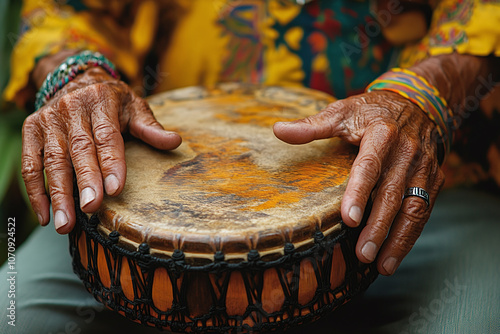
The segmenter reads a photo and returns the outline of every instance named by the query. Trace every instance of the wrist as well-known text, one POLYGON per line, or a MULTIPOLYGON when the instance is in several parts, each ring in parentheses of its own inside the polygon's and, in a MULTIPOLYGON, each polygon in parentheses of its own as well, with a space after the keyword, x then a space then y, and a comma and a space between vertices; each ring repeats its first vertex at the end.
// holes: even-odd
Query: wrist
POLYGON ((479 57, 454 53, 445 55, 431 57, 410 68, 414 72, 423 77, 434 86, 435 86, 451 108, 453 113, 457 112, 457 108, 461 105, 468 95, 472 94, 479 77, 484 77, 493 72, 487 57, 479 57))
POLYGON ((64 50, 52 55, 48 55, 38 60, 31 74, 31 80, 34 84, 37 90, 40 88, 50 72, 51 74, 63 61, 69 57, 78 53, 78 50, 64 50))
POLYGON ((118 75, 113 64, 102 55, 97 52, 84 51, 82 52, 71 56, 65 59, 53 72, 49 73, 40 88, 36 96, 35 110, 39 109, 51 99, 64 87, 78 76, 83 73, 91 69, 99 67, 107 72, 113 78, 118 79, 118 75))
POLYGON ((396 68, 387 72, 368 85, 366 92, 377 91, 389 91, 398 94, 418 107, 435 125, 435 132, 433 140, 437 141, 438 145, 438 161, 442 163, 451 146, 453 139, 454 119, 445 99, 441 97, 439 91, 424 78, 414 72, 403 69, 396 68))
POLYGON ((52 99, 56 99, 61 96, 65 95, 79 89, 90 86, 95 84, 99 84, 116 83, 118 79, 115 78, 103 69, 99 67, 94 67, 86 70, 74 78, 74 80, 70 81, 55 93, 52 99))

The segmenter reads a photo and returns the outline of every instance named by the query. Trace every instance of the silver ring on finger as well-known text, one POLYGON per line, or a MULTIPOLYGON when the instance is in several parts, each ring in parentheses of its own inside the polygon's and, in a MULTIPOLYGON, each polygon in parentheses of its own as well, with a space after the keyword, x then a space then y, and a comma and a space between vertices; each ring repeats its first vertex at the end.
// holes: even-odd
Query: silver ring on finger
POLYGON ((403 197, 403 200, 408 197, 412 197, 412 196, 421 198, 422 199, 426 202, 427 208, 429 207, 429 193, 422 188, 418 187, 408 187, 403 197))

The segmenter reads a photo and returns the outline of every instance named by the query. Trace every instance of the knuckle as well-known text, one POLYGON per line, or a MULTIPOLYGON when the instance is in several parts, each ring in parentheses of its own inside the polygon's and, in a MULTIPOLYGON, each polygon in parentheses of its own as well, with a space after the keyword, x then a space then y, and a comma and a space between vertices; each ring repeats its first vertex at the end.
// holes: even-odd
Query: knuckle
POLYGON ((38 114, 32 114, 26 118, 23 123, 23 132, 30 131, 37 126, 38 120, 38 114))
POLYGON ((25 183, 27 183, 37 178, 38 176, 41 171, 38 167, 37 169, 37 164, 34 160, 33 158, 25 157, 22 160, 21 173, 25 183))
POLYGON ((393 247, 399 251, 405 254, 411 250, 419 236, 421 231, 421 229, 410 229, 409 231, 407 230, 402 231, 397 234, 393 241, 393 247))
POLYGON ((419 165, 416 169, 416 174, 429 176, 430 175, 435 175, 435 173, 431 173, 433 170, 433 165, 431 161, 431 158, 427 155, 423 155, 420 159, 419 165))
POLYGON ((49 188, 50 196, 51 200, 55 206, 57 206, 64 202, 68 196, 65 192, 64 188, 57 185, 50 185, 49 188))
POLYGON ((413 139, 407 138, 402 144, 402 150, 412 156, 420 156, 421 147, 421 143, 418 141, 413 139))
POLYGON ((381 196, 381 199, 385 206, 389 208, 398 208, 401 206, 403 195, 403 191, 401 187, 395 184, 388 184, 382 193, 379 192, 378 195, 381 196))
MULTIPOLYGON (((60 115, 55 108, 49 107, 47 107, 40 111, 39 117, 42 124, 45 126, 49 125, 54 124, 60 115)), ((60 103, 60 102, 61 101, 57 102, 60 103)))
POLYGON ((428 217, 427 203, 422 199, 414 197, 410 197, 406 200, 408 201, 404 213, 408 220, 414 224, 418 224, 423 221, 426 222, 428 217))
POLYGON ((113 150, 107 150, 100 154, 100 162, 101 168, 103 172, 108 172, 112 169, 113 170, 120 169, 125 166, 125 162, 116 155, 115 155, 113 150))
POLYGON ((157 121, 154 117, 154 116, 151 115, 151 118, 145 120, 144 124, 149 127, 156 126, 160 126, 162 125, 158 122, 157 121))
POLYGON ((399 128, 396 123, 390 122, 380 122, 377 126, 377 130, 381 136, 384 143, 387 143, 392 141, 399 137, 399 128))
POLYGON ((375 240, 378 240, 383 241, 387 235, 389 231, 390 227, 389 224, 384 223, 384 222, 379 221, 370 225, 371 234, 375 236, 376 236, 375 240))
POLYGON ((97 124, 94 128, 94 137, 96 145, 101 146, 107 146, 112 144, 116 138, 117 134, 118 133, 116 129, 114 129, 110 123, 99 123, 101 124, 97 124))
POLYGON ((90 136, 82 132, 71 137, 70 142, 70 148, 71 156, 76 159, 78 155, 84 152, 86 152, 93 146, 93 142, 90 136))
POLYGON ((107 106, 116 102, 115 90, 110 84, 104 83, 96 83, 86 87, 81 91, 78 92, 83 95, 87 106, 87 110, 100 110, 102 105, 107 106))
POLYGON ((350 191, 350 195, 356 203, 367 203, 369 199, 370 193, 369 191, 366 191, 362 189, 359 187, 353 187, 350 191))
POLYGON ((77 180, 78 185, 82 188, 86 187, 87 184, 91 184, 94 176, 95 174, 95 170, 91 167, 93 166, 85 165, 81 165, 76 171, 75 169, 77 180))
POLYGON ((60 98, 58 101, 58 106, 59 108, 70 109, 75 103, 78 99, 79 94, 74 92, 68 94, 66 94, 60 97, 60 98))
POLYGON ((112 88, 107 84, 103 83, 96 83, 86 87, 86 93, 89 97, 93 97, 99 99, 103 99, 109 97, 110 93, 112 92, 112 88))
POLYGON ((360 157, 355 169, 355 172, 361 174, 362 177, 368 180, 372 184, 376 183, 382 171, 382 163, 377 155, 372 153, 368 153, 360 157))
POLYGON ((51 145, 46 148, 44 156, 44 164, 47 170, 65 170, 65 163, 67 162, 67 158, 64 151, 60 146, 56 145, 51 145))
POLYGON ((303 118, 297 121, 299 123, 303 123, 308 125, 311 126, 315 124, 315 118, 313 116, 310 116, 303 118))
POLYGON ((54 119, 58 119, 63 115, 70 115, 74 118, 76 112, 79 116, 82 112, 80 106, 83 104, 82 97, 85 96, 80 90, 77 90, 64 95, 60 97, 55 108, 51 108, 51 112, 46 113, 47 121, 53 121, 54 119))

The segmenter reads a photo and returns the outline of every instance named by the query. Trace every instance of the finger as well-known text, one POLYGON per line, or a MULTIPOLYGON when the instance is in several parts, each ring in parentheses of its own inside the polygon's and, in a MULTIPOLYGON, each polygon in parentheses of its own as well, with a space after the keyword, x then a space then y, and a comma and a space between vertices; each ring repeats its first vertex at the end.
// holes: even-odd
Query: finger
POLYGON ((22 160, 22 174, 30 202, 33 209, 38 218, 40 224, 43 226, 47 225, 50 219, 50 203, 45 189, 43 159, 43 136, 38 124, 34 119, 36 116, 30 116, 24 122, 22 135, 23 139, 22 160))
POLYGON ((390 169, 383 173, 379 180, 375 190, 372 193, 373 203, 369 218, 358 239, 356 250, 357 255, 360 261, 367 263, 374 261, 378 251, 382 245, 397 214, 400 210, 409 175, 413 175, 415 166, 415 161, 419 161, 420 151, 420 147, 416 141, 398 141, 397 147, 399 151, 397 155, 392 154, 390 158, 391 162, 390 169))
POLYGON ((182 140, 178 134, 174 132, 164 130, 162 126, 155 118, 147 102, 140 98, 134 97, 131 103, 127 107, 130 115, 129 130, 132 135, 151 145, 156 148, 164 150, 169 150, 177 148, 181 144, 182 140))
POLYGON ((104 100, 96 106, 96 108, 92 113, 91 120, 92 124, 94 140, 105 189, 107 194, 111 196, 120 194, 125 184, 126 178, 126 167, 123 138, 120 131, 119 114, 119 103, 114 103, 113 100, 104 100))
POLYGON ((73 168, 71 164, 70 158, 66 141, 62 139, 64 134, 57 132, 51 132, 46 135, 44 151, 44 161, 54 216, 54 224, 58 233, 63 234, 69 233, 73 228, 76 220, 73 196, 73 168))
POLYGON ((422 168, 409 180, 408 185, 420 187, 429 192, 429 208, 423 199, 413 196, 405 198, 400 211, 396 217, 390 232, 380 251, 377 263, 378 271, 384 275, 392 275, 398 267, 404 258, 410 251, 421 233, 429 217, 440 189, 444 181, 444 175, 437 165, 434 167, 435 171, 431 171, 427 166, 422 168), (429 175, 435 175, 435 177, 429 177, 429 175))
POLYGON ((69 150, 71 159, 76 175, 80 198, 80 206, 82 210, 87 213, 91 213, 96 211, 102 201, 103 196, 101 171, 99 165, 91 128, 90 125, 90 119, 86 118, 81 119, 84 114, 80 107, 69 113, 76 113, 80 115, 79 117, 72 117, 73 120, 69 132, 69 150))
POLYGON ((348 116, 350 110, 342 101, 338 101, 329 105, 326 109, 315 115, 302 119, 291 122, 278 122, 274 125, 273 130, 276 137, 285 142, 292 144, 302 144, 310 142, 314 140, 335 137, 346 137, 349 132, 344 121, 348 116))
POLYGON ((388 166, 388 159, 396 143, 395 138, 399 137, 396 125, 382 124, 375 124, 367 128, 360 145, 360 149, 351 169, 351 173, 349 179, 341 204, 341 213, 343 221, 349 226, 354 227, 359 225, 364 214, 365 208, 372 191, 378 182, 383 171, 384 166, 388 166))

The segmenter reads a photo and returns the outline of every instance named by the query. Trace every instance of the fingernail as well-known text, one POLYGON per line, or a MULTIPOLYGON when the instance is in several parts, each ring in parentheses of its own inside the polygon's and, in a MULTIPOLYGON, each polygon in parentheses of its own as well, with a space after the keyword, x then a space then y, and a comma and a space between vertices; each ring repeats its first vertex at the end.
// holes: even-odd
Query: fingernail
POLYGON ((362 219, 363 213, 360 207, 354 205, 350 208, 349 212, 349 216, 352 220, 356 222, 357 225, 359 225, 362 219))
POLYGON ((59 210, 55 213, 54 222, 54 223, 56 230, 58 230, 68 224, 68 219, 66 215, 63 211, 59 210))
POLYGON ((80 204, 81 208, 85 208, 84 207, 95 199, 96 195, 95 191, 90 187, 86 187, 81 193, 80 198, 81 203, 80 204))
POLYGON ((377 246, 374 242, 368 241, 362 248, 361 252, 366 259, 371 262, 375 259, 376 254, 377 250, 377 246))
POLYGON ((116 176, 112 174, 105 178, 105 186, 106 192, 108 195, 112 195, 115 194, 119 187, 119 182, 116 176))
POLYGON ((382 265, 389 275, 392 275, 395 271, 396 270, 398 265, 398 261, 397 259, 393 257, 389 257, 384 261, 382 265))
POLYGON ((43 218, 41 214, 37 214, 38 219, 41 226, 44 226, 44 222, 43 218))

